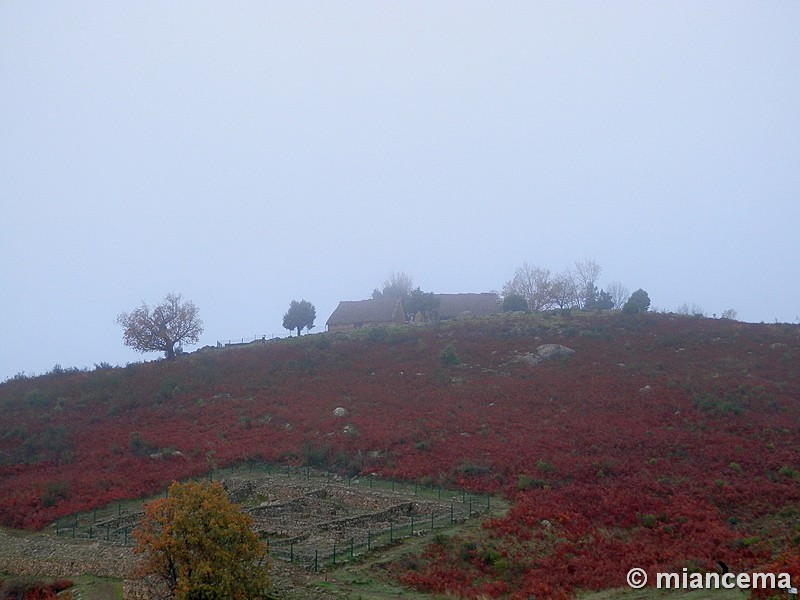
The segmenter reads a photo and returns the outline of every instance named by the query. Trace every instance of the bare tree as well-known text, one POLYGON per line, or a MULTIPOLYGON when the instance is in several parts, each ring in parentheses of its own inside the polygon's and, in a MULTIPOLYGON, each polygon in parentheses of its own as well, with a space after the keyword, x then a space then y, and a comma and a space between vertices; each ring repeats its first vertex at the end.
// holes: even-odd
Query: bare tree
POLYGON ((578 294, 580 301, 582 307, 588 308, 594 303, 597 292, 596 284, 602 270, 600 266, 592 260, 586 259, 582 261, 576 261, 575 265, 576 271, 576 278, 578 286, 578 294))
POLYGON ((410 276, 403 272, 396 273, 392 272, 387 280, 385 281, 381 290, 376 288, 372 294, 372 299, 389 298, 394 298, 398 299, 407 297, 413 290, 413 282, 410 276))
POLYGON ((543 311, 552 305, 552 299, 550 273, 548 269, 531 266, 526 262, 515 271, 514 278, 505 284, 503 291, 503 296, 516 295, 522 296, 528 302, 528 306, 531 311, 543 311))
POLYGON ((170 293, 165 297, 164 301, 152 310, 143 302, 141 306, 130 313, 120 313, 116 320, 124 329, 124 343, 140 352, 163 351, 168 360, 176 357, 176 346, 197 343, 203 330, 202 321, 197 318, 198 309, 191 301, 181 302, 181 295, 170 293))
POLYGON ((613 309, 620 311, 627 301, 630 295, 629 290, 619 282, 616 281, 609 284, 606 288, 606 292, 611 296, 613 303, 613 309))
POLYGON ((676 309, 677 314, 688 316, 703 317, 707 316, 703 308, 692 301, 691 305, 685 302, 676 309))
POLYGON ((551 299, 553 304, 561 309, 570 308, 578 304, 578 288, 574 277, 570 271, 566 271, 554 277, 550 286, 551 299))

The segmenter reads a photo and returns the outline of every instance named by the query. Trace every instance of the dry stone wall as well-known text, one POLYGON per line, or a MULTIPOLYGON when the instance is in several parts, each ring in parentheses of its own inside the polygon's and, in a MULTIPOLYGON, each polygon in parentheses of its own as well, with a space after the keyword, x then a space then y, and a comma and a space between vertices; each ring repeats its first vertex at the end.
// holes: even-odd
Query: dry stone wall
MULTIPOLYGON (((253 518, 255 529, 268 541, 274 558, 287 558, 293 551, 298 564, 317 567, 316 555, 324 559, 332 548, 335 557, 337 544, 340 551, 349 539, 352 554, 352 545, 375 539, 383 529, 398 532, 411 522, 411 534, 415 534, 413 523, 417 522, 420 531, 428 522, 431 529, 435 517, 445 524, 478 514, 478 508, 458 501, 450 492, 448 497, 426 498, 408 490, 372 490, 373 480, 343 482, 336 478, 306 470, 304 478, 256 473, 249 476, 232 475, 221 480, 233 501, 242 503, 253 518)), ((0 572, 23 576, 43 576, 73 578, 83 574, 123 579, 125 599, 136 600, 148 597, 146 588, 136 577, 138 557, 133 554, 131 533, 141 518, 140 504, 136 510, 109 515, 99 519, 85 515, 75 517, 73 526, 56 535, 56 531, 36 533, 0 530, 0 572)), ((282 561, 273 559, 273 568, 282 561)))
POLYGON ((126 579, 132 577, 137 562, 130 548, 93 541, 72 540, 42 535, 21 534, 0 530, 0 571, 17 575, 46 575, 58 577, 67 577, 90 573, 100 576, 126 579))

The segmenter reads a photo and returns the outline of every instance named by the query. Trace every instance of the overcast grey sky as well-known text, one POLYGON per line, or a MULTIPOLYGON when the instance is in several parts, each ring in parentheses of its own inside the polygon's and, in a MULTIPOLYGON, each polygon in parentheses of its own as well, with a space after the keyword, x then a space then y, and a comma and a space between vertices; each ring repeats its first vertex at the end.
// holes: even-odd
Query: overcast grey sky
POLYGON ((721 2, 346 2, 29 2, 0 0, 0 303, 0 381, 16 373, 154 359, 125 348, 116 315, 176 292, 197 303, 206 328, 199 345, 257 334, 286 335, 281 319, 291 300, 305 298, 316 305, 318 332, 340 299, 364 299, 394 271, 406 271, 425 292, 498 291, 524 261, 559 272, 589 258, 602 266, 600 287, 614 281, 648 291, 654 307, 673 310, 687 301, 711 314, 734 308, 742 321, 796 322, 800 313, 800 2, 721 2))

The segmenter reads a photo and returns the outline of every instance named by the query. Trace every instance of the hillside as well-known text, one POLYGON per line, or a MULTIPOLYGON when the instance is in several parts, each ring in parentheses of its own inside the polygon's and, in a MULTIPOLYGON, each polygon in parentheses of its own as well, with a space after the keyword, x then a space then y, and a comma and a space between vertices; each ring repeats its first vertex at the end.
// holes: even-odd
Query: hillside
POLYGON ((179 359, 10 380, 0 385, 0 524, 20 528, 39 529, 58 517, 113 501, 155 493, 171 481, 234 463, 256 460, 323 466, 350 474, 372 472, 404 479, 502 493, 512 501, 510 512, 468 539, 438 540, 427 555, 397 574, 405 582, 431 591, 550 597, 575 590, 620 587, 633 565, 650 570, 715 569, 720 559, 737 571, 796 561, 800 544, 800 327, 659 315, 510 315, 426 327, 404 327, 318 335, 228 349, 204 349, 179 359), (572 357, 538 362, 525 359, 542 344, 563 344, 576 352, 572 357))

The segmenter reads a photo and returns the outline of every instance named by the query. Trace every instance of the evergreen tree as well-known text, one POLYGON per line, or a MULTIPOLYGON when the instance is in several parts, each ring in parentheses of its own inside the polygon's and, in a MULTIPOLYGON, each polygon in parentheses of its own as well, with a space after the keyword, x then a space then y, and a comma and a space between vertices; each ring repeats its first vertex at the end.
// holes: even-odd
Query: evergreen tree
POLYGON ((623 307, 623 312, 627 314, 636 314, 646 312, 649 308, 650 304, 650 300, 647 292, 642 289, 637 289, 630 297, 623 307))

